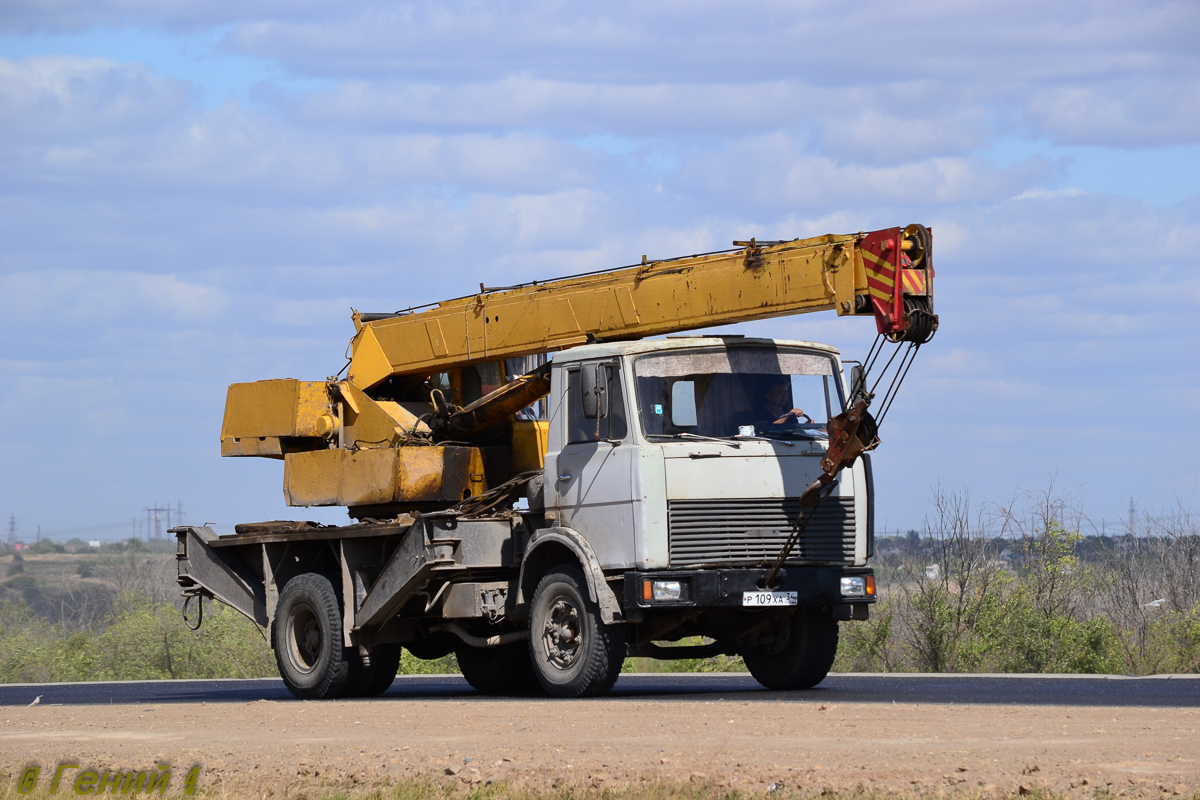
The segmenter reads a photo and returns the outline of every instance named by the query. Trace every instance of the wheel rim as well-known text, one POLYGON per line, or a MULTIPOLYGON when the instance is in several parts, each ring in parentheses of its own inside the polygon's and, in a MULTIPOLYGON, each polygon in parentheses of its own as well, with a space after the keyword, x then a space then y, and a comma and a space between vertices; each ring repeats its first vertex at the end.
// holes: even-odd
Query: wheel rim
POLYGON ((568 598, 559 596, 552 602, 546 616, 541 638, 548 662, 558 669, 563 670, 570 669, 578 660, 582 651, 583 640, 581 618, 579 608, 568 598))
POLYGON ((321 654, 322 634, 319 618, 308 606, 299 606, 294 609, 289 621, 288 642, 291 659, 297 670, 303 673, 311 673, 315 668, 321 654))

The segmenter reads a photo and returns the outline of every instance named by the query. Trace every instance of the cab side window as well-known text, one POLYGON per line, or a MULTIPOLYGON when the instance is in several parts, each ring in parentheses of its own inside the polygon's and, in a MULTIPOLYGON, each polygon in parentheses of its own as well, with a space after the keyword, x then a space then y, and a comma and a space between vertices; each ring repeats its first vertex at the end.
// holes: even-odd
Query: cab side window
MULTIPOLYGON (((602 375, 606 377, 608 397, 606 413, 599 414, 594 418, 587 418, 584 411, 582 374, 580 368, 570 369, 567 374, 568 412, 567 416, 568 428, 567 442, 571 444, 624 439, 628 432, 627 416, 620 372, 615 364, 601 364, 602 375)), ((582 368, 596 368, 589 364, 582 368)))

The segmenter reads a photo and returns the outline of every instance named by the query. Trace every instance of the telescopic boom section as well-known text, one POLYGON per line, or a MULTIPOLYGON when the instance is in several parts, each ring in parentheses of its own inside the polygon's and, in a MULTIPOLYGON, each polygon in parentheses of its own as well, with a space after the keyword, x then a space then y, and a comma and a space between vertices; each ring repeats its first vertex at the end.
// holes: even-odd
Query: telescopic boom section
POLYGON ((840 315, 875 315, 880 333, 895 341, 928 339, 933 324, 931 238, 926 227, 912 225, 864 234, 824 236, 780 242, 735 242, 741 250, 662 261, 646 261, 634 267, 505 289, 481 289, 479 294, 438 304, 430 310, 386 316, 354 314, 357 332, 351 344, 352 356, 347 377, 355 386, 367 391, 392 376, 448 372, 477 363, 554 351, 596 340, 635 339, 745 321, 832 309, 840 315))

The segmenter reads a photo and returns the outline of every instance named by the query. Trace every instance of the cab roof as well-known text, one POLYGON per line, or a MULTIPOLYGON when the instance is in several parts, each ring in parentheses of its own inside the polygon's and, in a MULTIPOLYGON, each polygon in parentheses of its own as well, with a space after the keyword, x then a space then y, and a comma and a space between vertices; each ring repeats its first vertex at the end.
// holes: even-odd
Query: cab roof
POLYGON ((761 346, 794 348, 820 352, 835 356, 839 355, 837 348, 827 344, 804 341, 736 336, 672 336, 666 338, 619 342, 609 342, 581 345, 556 353, 553 360, 560 363, 569 361, 637 355, 654 352, 720 347, 735 348, 761 346))

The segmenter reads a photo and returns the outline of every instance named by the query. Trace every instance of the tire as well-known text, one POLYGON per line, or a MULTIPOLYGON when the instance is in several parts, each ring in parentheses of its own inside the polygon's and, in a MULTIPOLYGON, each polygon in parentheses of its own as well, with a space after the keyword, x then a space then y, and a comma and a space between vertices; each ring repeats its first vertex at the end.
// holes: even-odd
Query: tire
POLYGON ((314 573, 306 573, 291 579, 281 593, 273 627, 272 636, 276 659, 280 674, 290 692, 300 699, 322 699, 342 696, 347 690, 351 673, 351 659, 356 657, 343 644, 342 615, 337 594, 328 578, 314 573))
POLYGON ((610 690, 619 676, 626 650, 626 629, 623 624, 603 625, 598 606, 588 598, 587 583, 581 571, 574 566, 558 566, 543 577, 534 593, 531 607, 529 653, 537 679, 546 693, 553 697, 567 698, 597 696, 610 690))
POLYGON ((541 688, 530 660, 530 653, 526 642, 520 641, 494 647, 477 648, 463 645, 455 653, 462 675, 474 689, 483 694, 497 696, 526 696, 540 694, 541 688))
POLYGON ((376 697, 385 692, 391 685, 396 677, 402 654, 402 647, 398 644, 380 644, 372 647, 370 655, 371 667, 362 666, 361 656, 352 661, 351 677, 348 683, 346 697, 376 697))
POLYGON ((545 510, 544 486, 544 476, 540 474, 532 477, 527 484, 527 497, 528 509, 532 512, 541 512, 545 510))
POLYGON ((838 623, 829 614, 813 609, 802 609, 789 617, 780 627, 780 637, 774 646, 744 652, 744 660, 752 676, 766 688, 777 690, 796 690, 812 688, 824 679, 832 666, 838 646, 838 623))

